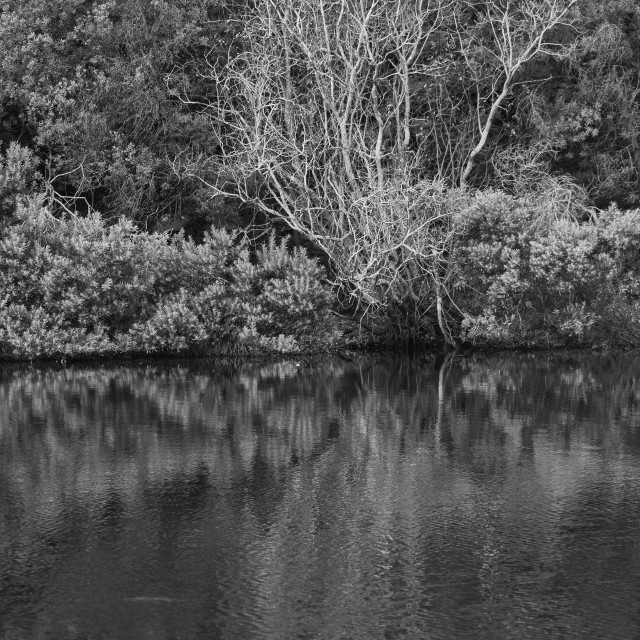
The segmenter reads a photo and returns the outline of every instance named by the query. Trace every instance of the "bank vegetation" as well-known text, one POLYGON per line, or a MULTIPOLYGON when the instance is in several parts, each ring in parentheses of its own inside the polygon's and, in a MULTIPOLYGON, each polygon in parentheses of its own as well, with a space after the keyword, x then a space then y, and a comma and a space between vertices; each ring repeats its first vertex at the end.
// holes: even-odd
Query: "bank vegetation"
POLYGON ((0 14, 0 358, 71 357, 96 354, 297 352, 400 343, 428 347, 476 345, 493 347, 636 346, 640 343, 639 209, 640 197, 640 8, 630 0, 306 0, 245 2, 228 0, 97 0, 82 2, 6 0, 0 14))

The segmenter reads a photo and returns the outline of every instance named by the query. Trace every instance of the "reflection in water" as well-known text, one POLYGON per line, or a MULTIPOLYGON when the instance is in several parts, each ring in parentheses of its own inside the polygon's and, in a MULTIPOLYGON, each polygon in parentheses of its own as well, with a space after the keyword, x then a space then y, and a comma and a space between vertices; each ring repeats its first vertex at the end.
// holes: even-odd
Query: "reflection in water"
POLYGON ((320 364, 115 366, 0 370, 0 639, 40 638, 168 639, 173 638, 632 638, 640 633, 637 594, 640 588, 640 360, 521 356, 485 359, 324 361, 320 364))

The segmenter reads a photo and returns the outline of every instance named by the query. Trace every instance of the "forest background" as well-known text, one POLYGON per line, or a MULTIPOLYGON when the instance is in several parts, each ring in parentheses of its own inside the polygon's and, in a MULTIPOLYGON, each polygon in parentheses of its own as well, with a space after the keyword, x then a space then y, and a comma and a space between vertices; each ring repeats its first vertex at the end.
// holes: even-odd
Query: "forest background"
POLYGON ((140 353, 217 353, 308 352, 342 347, 392 344, 508 347, 637 346, 640 342, 640 5, 631 0, 7 0, 0 0, 0 359, 140 353))

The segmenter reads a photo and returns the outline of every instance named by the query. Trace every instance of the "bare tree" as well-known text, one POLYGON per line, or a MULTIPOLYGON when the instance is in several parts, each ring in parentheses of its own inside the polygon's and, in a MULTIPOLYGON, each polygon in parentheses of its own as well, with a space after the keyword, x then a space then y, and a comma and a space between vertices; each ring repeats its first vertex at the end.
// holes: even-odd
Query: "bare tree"
POLYGON ((485 145, 494 119, 524 64, 538 54, 557 52, 546 38, 551 29, 562 22, 573 0, 542 0, 539 11, 532 0, 504 6, 492 2, 473 21, 466 15, 470 2, 460 0, 261 0, 246 24, 242 51, 221 72, 215 60, 210 61, 209 74, 219 94, 202 104, 185 95, 184 102, 201 107, 217 131, 220 149, 209 157, 184 157, 176 170, 198 176, 214 193, 236 197, 279 219, 314 243, 329 258, 336 283, 351 295, 359 318, 364 314, 423 333, 436 321, 446 342, 454 343, 447 316, 451 273, 448 258, 455 233, 451 215, 465 197, 463 191, 451 188, 457 181, 465 188, 476 158, 485 145), (451 89, 451 74, 457 67, 472 70, 474 87, 488 84, 482 74, 489 73, 489 114, 478 90, 477 112, 471 118, 464 109, 470 95, 451 89), (481 137, 474 141, 475 121, 481 137))

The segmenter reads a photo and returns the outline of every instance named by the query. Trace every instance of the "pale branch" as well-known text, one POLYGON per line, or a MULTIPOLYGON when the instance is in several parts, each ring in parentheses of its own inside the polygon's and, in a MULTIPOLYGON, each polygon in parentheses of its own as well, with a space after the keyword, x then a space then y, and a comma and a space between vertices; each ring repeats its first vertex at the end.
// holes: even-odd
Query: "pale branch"
MULTIPOLYGON (((466 187, 477 157, 485 147, 496 117, 507 97, 517 83, 516 78, 523 66, 538 56, 545 55, 559 57, 566 54, 567 49, 558 44, 544 41, 551 30, 570 24, 568 16, 577 0, 526 0, 521 3, 514 3, 507 0, 504 10, 495 1, 487 4, 485 21, 479 25, 475 25, 474 29, 478 31, 485 25, 489 26, 493 35, 493 42, 485 45, 484 49, 496 59, 496 68, 495 82, 501 77, 501 89, 493 101, 484 122, 481 121, 480 99, 478 90, 477 97, 477 110, 479 138, 474 147, 469 151, 459 182, 462 187, 466 187)), ((460 48, 469 69, 473 72, 474 66, 470 59, 469 48, 478 44, 472 33, 458 25, 458 33, 460 48)), ((492 83, 492 95, 495 84, 492 83)))

